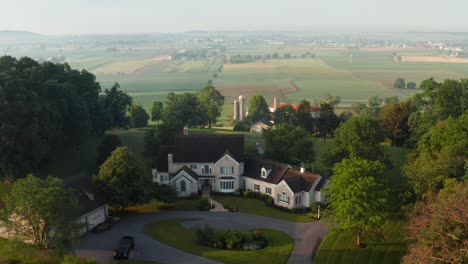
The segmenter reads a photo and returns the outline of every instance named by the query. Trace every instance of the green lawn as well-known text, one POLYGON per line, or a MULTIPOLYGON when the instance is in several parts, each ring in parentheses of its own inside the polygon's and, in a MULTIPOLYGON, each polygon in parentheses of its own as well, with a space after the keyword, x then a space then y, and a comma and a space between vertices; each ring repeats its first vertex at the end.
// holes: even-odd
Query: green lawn
POLYGON ((38 250, 33 247, 23 243, 11 240, 0 238, 0 263, 58 263, 61 257, 58 252, 53 250, 43 251, 38 250))
POLYGON ((263 249, 255 251, 222 250, 203 246, 196 243, 195 235, 193 230, 183 228, 180 223, 189 221, 195 219, 173 219, 147 224, 144 228, 144 232, 151 237, 168 245, 193 254, 225 263, 264 263, 286 263, 293 248, 294 244, 293 240, 287 235, 278 231, 267 229, 261 229, 261 231, 268 241, 268 246, 263 249))
POLYGON ((237 207, 240 212, 254 214, 283 220, 295 222, 312 222, 316 220, 310 216, 312 214, 297 214, 281 211, 281 210, 266 206, 263 201, 253 198, 246 198, 230 196, 218 196, 213 198, 223 204, 227 204, 230 206, 237 207))
POLYGON ((404 226, 405 222, 401 221, 392 221, 384 226, 384 240, 381 242, 374 242, 363 236, 363 242, 369 246, 365 249, 358 249, 354 247, 355 237, 351 234, 337 230, 330 231, 322 243, 314 259, 313 263, 318 264, 340 264, 357 263, 361 264, 382 263, 400 263, 402 257, 407 251, 404 234, 404 226))

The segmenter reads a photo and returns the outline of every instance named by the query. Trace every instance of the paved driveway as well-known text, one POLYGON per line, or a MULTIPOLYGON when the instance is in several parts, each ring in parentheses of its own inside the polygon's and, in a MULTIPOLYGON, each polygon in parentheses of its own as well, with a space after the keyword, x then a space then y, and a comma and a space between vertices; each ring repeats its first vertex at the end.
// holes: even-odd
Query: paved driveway
POLYGON ((255 215, 239 213, 201 212, 178 211, 174 212, 164 212, 148 214, 133 215, 118 222, 111 230, 101 233, 89 233, 83 236, 77 250, 78 254, 84 256, 93 256, 93 253, 99 256, 99 261, 104 262, 111 261, 111 256, 113 248, 121 236, 126 235, 134 236, 136 245, 134 255, 134 259, 150 261, 155 261, 163 263, 184 263, 191 264, 204 263, 209 264, 218 262, 190 254, 168 246, 143 234, 143 226, 148 223, 165 219, 182 218, 196 218, 200 220, 183 223, 184 226, 190 227, 209 224, 217 228, 245 230, 245 229, 264 228, 274 229, 287 233, 293 238, 295 243, 293 251, 289 259, 288 263, 305 263, 310 264, 313 255, 316 248, 318 248, 318 244, 325 235, 327 230, 326 225, 319 222, 305 223, 297 223, 255 215))

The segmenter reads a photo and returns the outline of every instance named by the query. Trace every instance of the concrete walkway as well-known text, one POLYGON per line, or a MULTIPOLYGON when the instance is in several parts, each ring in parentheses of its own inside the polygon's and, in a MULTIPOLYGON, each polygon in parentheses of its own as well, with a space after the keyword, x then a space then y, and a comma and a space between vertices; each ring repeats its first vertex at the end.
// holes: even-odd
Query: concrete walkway
POLYGON ((113 249, 121 236, 128 235, 135 237, 135 245, 134 259, 149 261, 155 261, 163 263, 181 263, 192 264, 205 263, 210 264, 218 262, 190 254, 168 246, 147 236, 143 232, 144 224, 168 219, 183 218, 199 219, 183 223, 186 228, 208 224, 216 228, 229 229, 246 230, 260 228, 266 228, 278 230, 286 233, 293 238, 295 245, 290 257, 288 263, 305 263, 310 264, 313 256, 321 240, 325 235, 327 230, 326 225, 319 222, 305 223, 297 223, 255 215, 240 213, 225 213, 190 211, 175 211, 173 212, 164 212, 147 214, 133 215, 118 222, 111 230, 101 233, 89 233, 83 236, 77 250, 78 254, 86 253, 86 256, 93 256, 94 251, 100 256, 99 260, 103 263, 108 262, 103 257, 108 251, 110 264, 113 249))
POLYGON ((215 212, 227 212, 230 210, 225 209, 221 203, 211 198, 210 191, 204 191, 202 195, 202 197, 205 197, 209 199, 210 203, 213 207, 213 208, 208 211, 215 212))

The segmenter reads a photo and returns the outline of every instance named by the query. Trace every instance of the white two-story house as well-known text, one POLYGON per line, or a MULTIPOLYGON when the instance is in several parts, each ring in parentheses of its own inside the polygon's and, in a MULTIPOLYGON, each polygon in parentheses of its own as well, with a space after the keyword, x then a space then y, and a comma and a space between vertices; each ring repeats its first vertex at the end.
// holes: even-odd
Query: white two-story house
POLYGON ((154 183, 167 184, 177 191, 178 197, 186 197, 200 190, 210 190, 218 192, 231 193, 241 189, 255 191, 272 196, 276 205, 292 208, 309 207, 312 202, 324 202, 325 198, 321 190, 329 181, 316 174, 307 172, 303 169, 297 170, 286 164, 257 157, 244 156, 244 135, 189 135, 185 133, 176 137, 174 145, 160 147, 159 160, 152 170, 154 183))

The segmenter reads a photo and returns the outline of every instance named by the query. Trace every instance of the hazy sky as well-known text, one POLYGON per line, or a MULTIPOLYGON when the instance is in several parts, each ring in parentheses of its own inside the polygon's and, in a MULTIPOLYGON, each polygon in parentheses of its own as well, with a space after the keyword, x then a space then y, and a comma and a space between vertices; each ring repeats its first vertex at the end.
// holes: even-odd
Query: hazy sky
POLYGON ((0 0, 0 30, 25 30, 45 34, 117 33, 166 32, 177 32, 193 30, 280 30, 328 32, 405 31, 413 30, 424 31, 468 31, 468 0, 163 0, 0 0))

